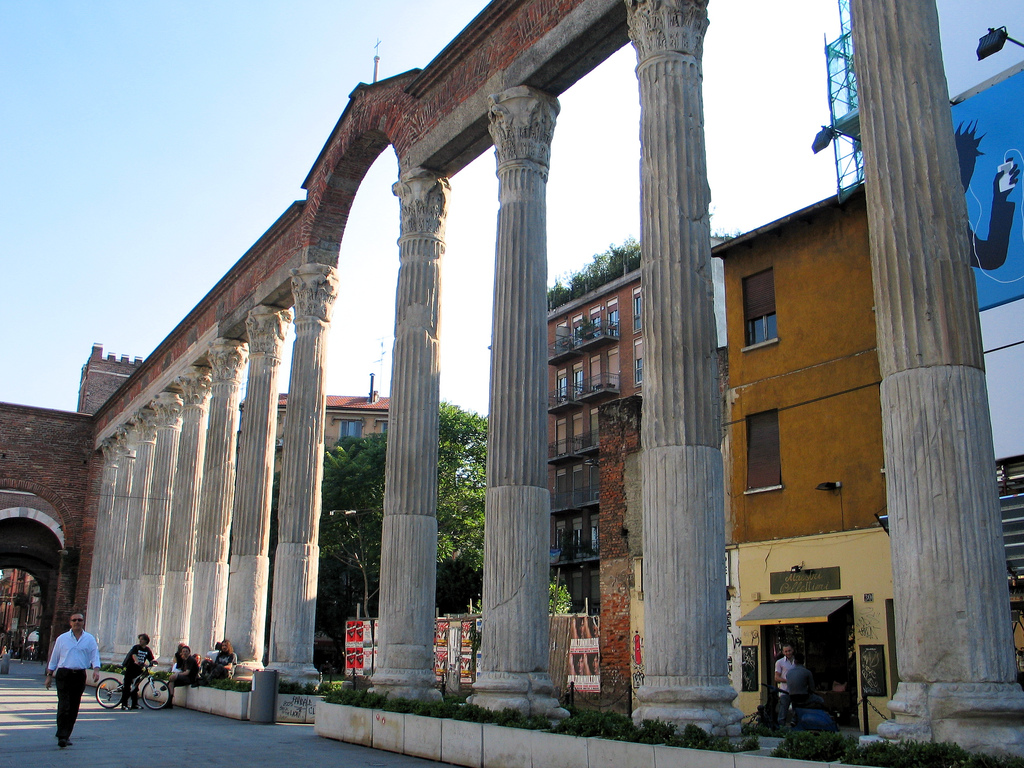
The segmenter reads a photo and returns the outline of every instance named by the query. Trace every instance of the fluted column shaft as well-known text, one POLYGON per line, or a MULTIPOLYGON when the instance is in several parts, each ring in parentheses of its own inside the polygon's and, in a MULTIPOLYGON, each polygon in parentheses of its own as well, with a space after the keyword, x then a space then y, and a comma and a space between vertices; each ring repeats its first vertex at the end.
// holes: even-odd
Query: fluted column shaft
MULTIPOLYGON (((183 400, 182 419, 173 489, 167 560, 167 572, 161 616, 161 633, 165 649, 175 649, 179 643, 188 643, 193 595, 193 573, 200 491, 205 452, 207 411, 211 385, 210 369, 204 366, 192 370, 174 380, 183 400)), ((196 651, 210 650, 197 647, 196 651)))
POLYGON ((166 647, 161 648, 161 626, 172 497, 173 476, 176 466, 181 424, 182 399, 175 393, 163 392, 150 405, 155 417, 156 440, 144 538, 142 588, 140 607, 136 620, 136 635, 145 632, 151 636, 151 647, 157 655, 169 655, 166 647))
POLYGON ((194 574, 194 587, 189 636, 191 645, 199 652, 209 651, 223 636, 228 578, 228 553, 234 490, 241 375, 247 360, 247 346, 245 342, 229 339, 219 339, 212 344, 207 356, 211 369, 211 394, 197 528, 194 574))
POLYGON ((629 30, 637 54, 641 112, 641 224, 644 348, 644 397, 641 436, 642 448, 646 674, 634 720, 658 718, 680 724, 693 723, 721 735, 738 735, 741 713, 730 705, 736 694, 729 683, 725 642, 724 493, 708 209, 710 198, 706 172, 702 100, 702 45, 707 23, 706 0, 626 0, 629 30))
POLYGON ((245 403, 241 427, 232 528, 232 544, 225 633, 231 640, 241 666, 245 670, 262 669, 269 584, 269 530, 279 392, 278 375, 286 326, 292 319, 291 310, 260 306, 250 311, 247 321, 249 348, 249 364, 245 403))
POLYGON ((136 618, 140 609, 143 546, 152 474, 156 435, 153 411, 144 407, 129 426, 129 444, 135 447, 135 460, 124 536, 125 540, 124 556, 121 571, 121 593, 118 613, 115 651, 117 655, 124 655, 135 644, 137 633, 136 618))
POLYGON ((103 600, 106 585, 104 564, 109 558, 110 532, 117 471, 117 462, 118 456, 114 439, 108 438, 101 444, 101 450, 104 460, 94 534, 88 598, 87 618, 93 622, 97 633, 102 631, 103 600))
POLYGON ((117 469, 112 503, 108 553, 102 565, 104 587, 104 599, 97 637, 103 662, 111 663, 116 661, 116 639, 121 590, 121 570, 124 562, 125 540, 131 483, 134 472, 135 453, 134 446, 129 444, 128 430, 122 427, 118 429, 114 437, 117 469))
POLYGON ((324 371, 330 318, 338 291, 338 277, 335 268, 310 262, 292 271, 296 337, 293 348, 284 436, 278 511, 278 541, 275 560, 270 647, 270 663, 290 678, 313 677, 317 672, 312 664, 319 554, 318 537, 323 467, 325 402, 324 371))
POLYGON ((558 718, 565 713, 558 706, 548 672, 548 532, 550 508, 546 461, 547 420, 546 301, 547 266, 546 243, 546 185, 552 136, 559 107, 556 98, 521 85, 490 97, 489 128, 496 150, 500 205, 497 225, 487 470, 482 659, 472 702, 496 711, 510 706, 526 713, 558 718))
POLYGON ((1024 755, 1024 694, 1016 684, 1012 640, 1006 624, 1009 608, 998 494, 974 278, 970 267, 967 212, 960 186, 934 0, 854 0, 853 13, 873 272, 888 505, 889 509, 900 683, 890 707, 898 716, 878 729, 886 737, 956 742, 968 749, 1024 755))
POLYGON ((440 266, 444 248, 444 228, 450 186, 447 179, 418 167, 403 176, 393 189, 401 202, 400 268, 398 278, 381 558, 379 661, 373 680, 374 688, 404 698, 427 699, 441 698, 434 685, 433 650, 437 544, 437 459, 438 455, 440 266))

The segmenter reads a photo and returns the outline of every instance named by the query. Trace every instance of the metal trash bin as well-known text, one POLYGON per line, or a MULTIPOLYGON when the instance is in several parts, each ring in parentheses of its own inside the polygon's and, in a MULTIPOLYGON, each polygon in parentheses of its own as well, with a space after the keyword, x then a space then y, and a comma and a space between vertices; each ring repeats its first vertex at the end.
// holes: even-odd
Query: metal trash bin
POLYGON ((9 674, 10 664, 10 654, 6 652, 0 657, 0 674, 9 674))
POLYGON ((256 723, 276 723, 278 671, 274 669, 266 669, 254 672, 252 680, 252 689, 249 702, 249 721, 256 723))

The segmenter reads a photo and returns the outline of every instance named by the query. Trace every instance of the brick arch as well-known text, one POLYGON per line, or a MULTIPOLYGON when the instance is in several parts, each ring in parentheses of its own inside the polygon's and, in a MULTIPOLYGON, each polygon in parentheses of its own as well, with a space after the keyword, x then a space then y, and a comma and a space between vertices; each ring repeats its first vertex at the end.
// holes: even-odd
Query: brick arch
POLYGON ((303 245, 325 254, 323 259, 336 258, 349 212, 362 179, 377 157, 390 145, 394 146, 400 161, 405 150, 415 139, 423 125, 423 104, 405 92, 420 70, 414 70, 371 85, 361 84, 352 93, 348 104, 303 185, 307 192, 300 238, 303 245))
MULTIPOLYGON (((71 533, 75 528, 72 523, 73 516, 68 505, 59 493, 45 486, 30 480, 0 476, 0 489, 23 491, 37 496, 50 504, 59 517, 57 523, 63 533, 59 535, 62 546, 67 535, 75 536, 71 533)), ((9 516, 0 512, 0 518, 9 516)))
POLYGON ((56 536, 61 547, 65 545, 65 537, 58 521, 42 510, 21 506, 23 507, 12 507, 4 509, 0 509, 0 522, 6 519, 15 518, 25 518, 38 523, 46 527, 56 536))

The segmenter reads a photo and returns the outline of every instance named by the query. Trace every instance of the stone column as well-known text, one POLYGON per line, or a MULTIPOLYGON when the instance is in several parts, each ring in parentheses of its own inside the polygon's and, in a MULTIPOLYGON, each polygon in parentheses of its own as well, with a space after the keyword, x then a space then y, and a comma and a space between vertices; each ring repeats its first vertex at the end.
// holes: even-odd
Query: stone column
POLYGON ((496 711, 510 706, 527 714, 556 718, 566 716, 554 696, 548 669, 548 540, 550 501, 547 487, 546 232, 546 186, 551 140, 559 107, 556 98, 522 85, 490 97, 489 128, 496 149, 500 207, 498 216, 494 289, 487 476, 482 658, 472 702, 496 711))
POLYGON ((121 572, 124 562, 125 536, 128 514, 128 508, 135 458, 134 447, 129 444, 128 430, 124 427, 119 427, 114 436, 115 461, 117 466, 112 503, 108 552, 102 564, 102 578, 104 585, 104 598, 100 619, 96 624, 98 628, 96 635, 104 664, 118 662, 115 646, 121 590, 121 572))
POLYGON ((253 670, 262 669, 269 579, 269 530, 278 403, 278 375, 286 326, 292 319, 291 310, 259 306, 250 311, 247 322, 250 355, 246 396, 242 418, 232 528, 232 543, 225 632, 238 656, 241 674, 249 675, 253 670))
POLYGON ((633 720, 660 719, 682 726, 691 723, 719 735, 738 735, 742 713, 730 704, 736 695, 728 676, 726 640, 724 490, 708 206, 710 198, 706 172, 702 104, 702 43, 707 24, 706 0, 627 0, 627 22, 637 56, 641 111, 641 223, 644 347, 643 419, 641 423, 646 674, 633 720))
POLYGON ((999 503, 974 278, 969 263, 968 217, 961 189, 939 39, 939 26, 934 0, 855 0, 853 7, 879 359, 882 376, 881 397, 900 683, 889 707, 897 717, 878 728, 885 738, 956 742, 966 749, 1024 756, 1024 693, 1016 684, 999 503))
POLYGON ((190 644, 196 652, 205 653, 212 649, 214 644, 223 638, 228 576, 228 554, 234 487, 241 376, 247 360, 247 346, 245 342, 232 339, 219 339, 212 344, 207 356, 212 372, 211 395, 197 527, 194 573, 194 589, 189 632, 190 644))
POLYGON ((166 571, 170 519, 172 500, 172 483, 176 465, 181 424, 182 398, 171 392, 163 392, 154 399, 150 405, 155 417, 156 440, 149 500, 144 534, 140 609, 137 615, 135 635, 146 632, 151 638, 151 647, 157 656, 170 656, 174 651, 165 646, 161 648, 161 623, 166 571))
MULTIPOLYGON (((174 477, 165 587, 161 618, 161 632, 164 648, 175 649, 179 643, 189 643, 190 618, 193 599, 193 573, 199 500, 205 452, 207 409, 211 386, 210 368, 195 367, 174 381, 183 401, 182 420, 176 469, 174 477)), ((210 650, 196 647, 194 651, 203 652, 210 650)))
POLYGON ((309 262, 295 269, 292 273, 296 336, 293 349, 283 447, 278 510, 278 531, 273 590, 270 663, 289 679, 312 678, 318 674, 312 664, 319 554, 318 535, 323 467, 325 402, 324 367, 331 314, 338 290, 338 273, 333 267, 309 262))
POLYGON ((100 449, 104 460, 99 497, 97 504, 96 524, 94 533, 88 599, 87 618, 94 624, 97 635, 102 631, 103 599, 106 586, 104 565, 110 558, 110 543, 111 521, 116 480, 118 455, 114 438, 108 438, 102 442, 100 449))
POLYGON ((396 336, 394 346, 381 556, 379 662, 373 678, 374 689, 409 699, 440 699, 433 673, 433 651, 437 546, 437 459, 438 455, 440 266, 444 248, 444 228, 450 189, 448 179, 418 167, 403 175, 393 189, 401 202, 400 263, 396 308, 396 336))
POLYGON ((137 632, 136 620, 141 602, 141 585, 143 546, 156 440, 155 415, 149 408, 142 408, 129 425, 129 446, 134 446, 136 458, 134 464, 124 537, 125 541, 123 562, 121 569, 121 591, 115 639, 115 653, 123 657, 136 642, 137 632))

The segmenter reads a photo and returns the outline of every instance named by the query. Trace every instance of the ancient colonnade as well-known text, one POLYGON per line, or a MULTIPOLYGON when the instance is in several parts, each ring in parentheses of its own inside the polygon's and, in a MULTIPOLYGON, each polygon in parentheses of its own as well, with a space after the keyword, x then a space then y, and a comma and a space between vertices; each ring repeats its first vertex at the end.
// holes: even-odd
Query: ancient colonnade
MULTIPOLYGON (((999 556, 992 461, 978 329, 941 63, 933 0, 854 0, 854 22, 862 100, 878 321, 901 675, 892 737, 1003 739, 1019 754, 1024 696, 1010 690, 1009 646, 1000 635, 999 556), (924 156, 930 160, 928 185, 904 185, 924 156), (909 28, 921 36, 920 45, 904 45, 896 34, 909 28), (941 628, 957 637, 926 640, 923 634, 941 628), (930 300, 922 303, 908 285, 925 286, 930 300), (942 461, 950 471, 927 472, 942 461)), ((183 640, 202 652, 227 633, 247 669, 267 663, 294 678, 311 677, 324 431, 323 366, 339 278, 335 266, 310 259, 291 271, 290 300, 251 308, 244 338, 217 338, 192 367, 106 439, 90 601, 91 620, 107 660, 122 655, 144 630, 165 657, 183 640), (278 541, 272 598, 268 593, 268 535, 278 372, 287 323, 295 326, 280 485, 278 541), (263 637, 268 600, 273 599, 270 638, 263 637), (239 393, 246 375, 246 406, 239 425, 239 393)), ((739 733, 725 650, 724 491, 701 86, 707 0, 625 0, 629 36, 636 50, 641 110, 641 225, 645 363, 642 444, 646 676, 635 717, 695 723, 721 734, 739 733)), ((546 463, 546 182, 559 102, 550 94, 520 84, 489 97, 486 116, 497 157, 500 203, 497 226, 488 449, 482 661, 473 701, 489 708, 511 707, 552 718, 562 716, 548 671, 547 598, 548 497, 546 463)), ((440 271, 449 198, 448 178, 425 167, 407 167, 399 156, 401 235, 383 536, 380 653, 374 687, 413 699, 435 697, 432 651, 436 548, 436 480, 440 271)))

